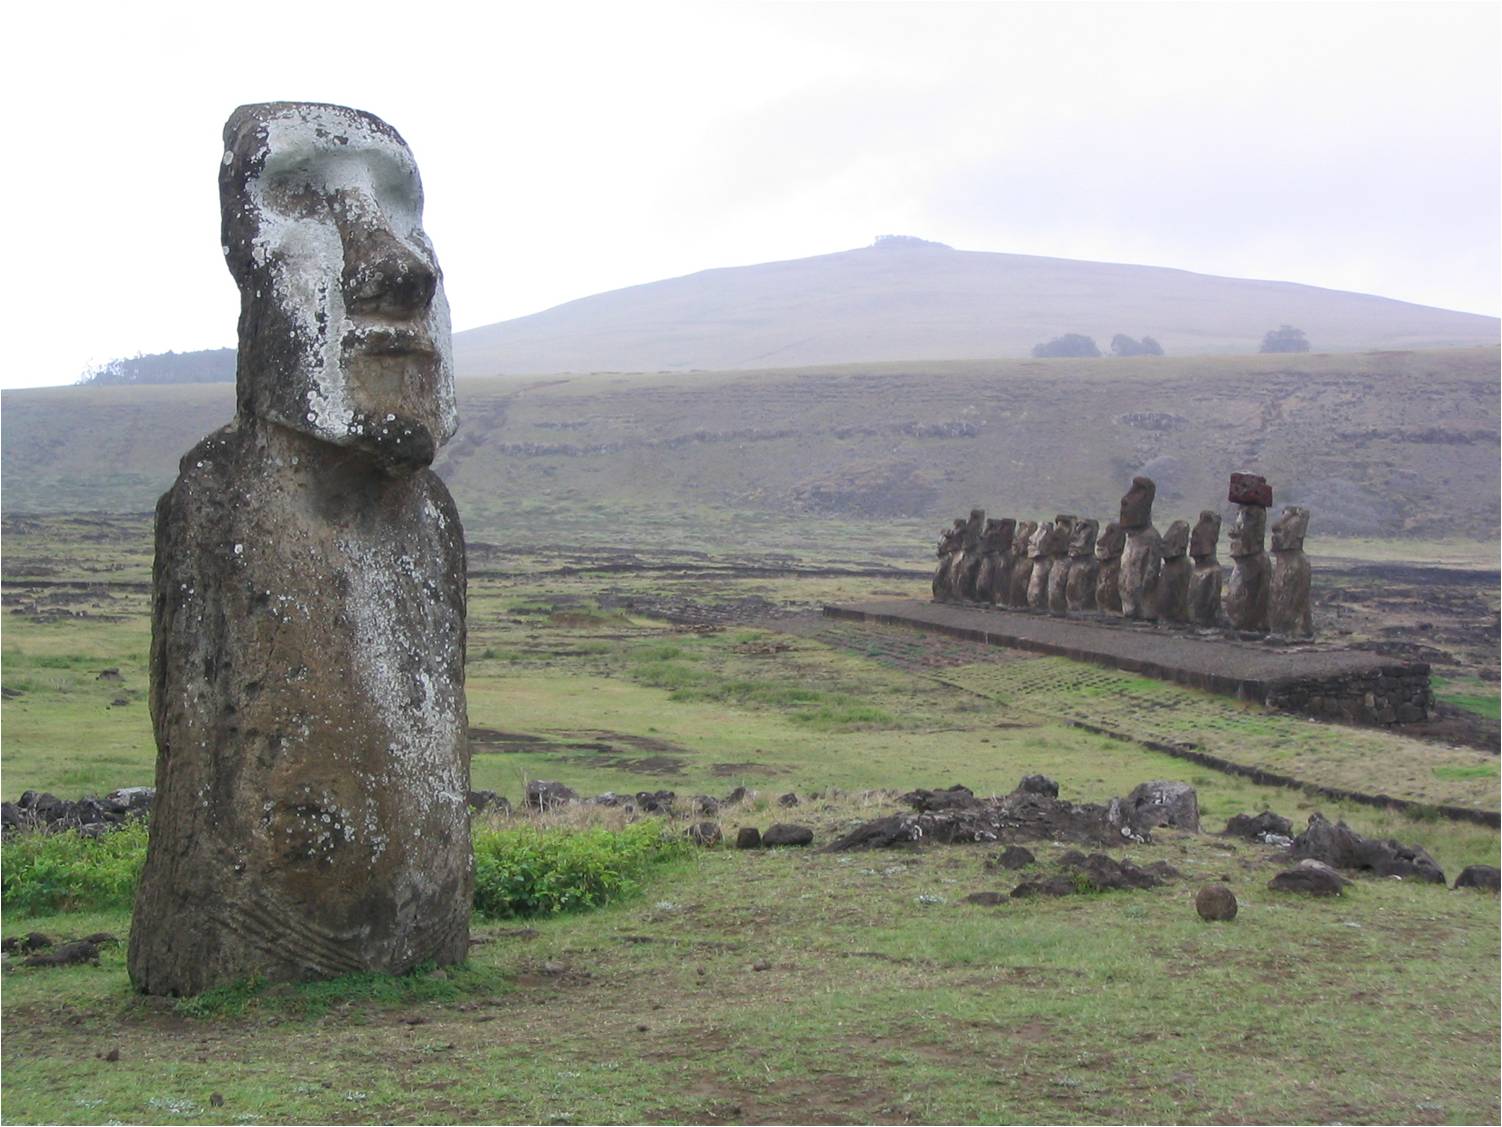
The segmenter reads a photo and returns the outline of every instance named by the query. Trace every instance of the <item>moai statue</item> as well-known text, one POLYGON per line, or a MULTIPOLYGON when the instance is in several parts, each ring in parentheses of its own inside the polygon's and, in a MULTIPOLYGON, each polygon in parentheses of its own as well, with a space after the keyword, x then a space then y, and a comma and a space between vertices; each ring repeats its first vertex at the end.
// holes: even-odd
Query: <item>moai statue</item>
POLYGON ((1270 491, 1259 477, 1247 485, 1252 475, 1233 475, 1231 499, 1238 509, 1229 534, 1232 567, 1223 592, 1223 606, 1226 617, 1233 628, 1243 631, 1265 632, 1268 628, 1268 608, 1270 577, 1270 565, 1264 550, 1264 542, 1267 508, 1271 501, 1270 491), (1261 481, 1261 488, 1254 488, 1261 481))
POLYGON ((988 519, 982 539, 982 563, 977 583, 977 594, 981 602, 995 604, 1009 588, 1013 558, 1011 551, 1016 523, 1012 518, 988 519))
POLYGON ((1151 512, 1155 494, 1155 485, 1148 477, 1136 476, 1121 502, 1120 526, 1126 537, 1121 559, 1119 586, 1122 615, 1129 619, 1150 620, 1155 613, 1156 587, 1161 566, 1161 540, 1151 521, 1151 512))
POLYGON ((1156 592, 1158 620, 1172 623, 1188 623, 1188 600, 1191 565, 1187 557, 1191 528, 1185 520, 1175 520, 1170 525, 1161 538, 1162 562, 1156 592))
POLYGON ((1222 523, 1220 515, 1212 510, 1203 510, 1191 533, 1189 550, 1193 561, 1189 582, 1187 605, 1189 621, 1198 626, 1211 627, 1218 625, 1221 620, 1222 570, 1216 553, 1222 523))
POLYGON ((1119 587, 1119 578, 1121 559, 1125 544, 1125 535, 1118 522, 1113 521, 1108 523, 1096 538, 1095 555, 1099 565, 1095 591, 1095 608, 1104 613, 1120 614, 1122 610, 1119 587))
POLYGON ((1310 597, 1311 568, 1302 548, 1309 524, 1309 511, 1301 507, 1286 507, 1273 526, 1271 534, 1271 572, 1268 605, 1268 625, 1271 632, 1291 637, 1308 638, 1313 636, 1310 597))
POLYGON ((464 670, 466 577, 463 534, 453 500, 428 465, 457 428, 448 311, 432 246, 421 229, 422 189, 413 155, 395 129, 368 113, 328 104, 274 103, 239 107, 227 123, 219 177, 224 255, 241 294, 236 419, 192 448, 156 510, 150 709, 159 754, 148 850, 135 901, 128 953, 129 978, 144 993, 183 995, 254 977, 277 981, 458 963, 466 957, 473 882, 464 670))
POLYGON ((1025 608, 1033 563, 1031 552, 1031 542, 1039 524, 1033 521, 1022 521, 1017 524, 1013 539, 1013 564, 1008 595, 1005 605, 1015 608, 1025 608))
POLYGON ((1096 609, 1096 593, 1099 565, 1094 555, 1099 525, 1098 521, 1091 519, 1082 519, 1074 524, 1068 548, 1068 577, 1066 587, 1066 603, 1068 611, 1092 611, 1096 609))
POLYGON ((962 518, 956 518, 951 528, 942 531, 937 546, 937 554, 939 562, 932 584, 933 597, 937 601, 948 601, 953 598, 951 576, 960 551, 966 521, 962 518))
POLYGON ((965 527, 962 543, 962 554, 957 563, 954 577, 955 597, 961 601, 972 602, 977 601, 976 585, 983 560, 982 543, 985 521, 984 509, 972 509, 965 527))
POLYGON ((1029 575, 1025 605, 1031 609, 1047 610, 1048 585, 1052 564, 1055 530, 1052 522, 1042 522, 1036 527, 1029 544, 1028 554, 1033 565, 1029 575))
POLYGON ((1067 612, 1067 585, 1070 569, 1069 548, 1078 518, 1072 515, 1061 514, 1055 517, 1053 538, 1050 553, 1050 566, 1047 597, 1047 608, 1053 613, 1061 615, 1067 612))

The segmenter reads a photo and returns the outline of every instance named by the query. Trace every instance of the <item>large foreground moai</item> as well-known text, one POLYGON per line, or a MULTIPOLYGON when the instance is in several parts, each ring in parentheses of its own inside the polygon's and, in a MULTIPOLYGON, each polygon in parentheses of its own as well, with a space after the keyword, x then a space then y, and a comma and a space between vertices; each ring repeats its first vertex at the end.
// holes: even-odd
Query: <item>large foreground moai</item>
POLYGON ((1098 535, 1095 547, 1095 555, 1099 565, 1096 583, 1095 604, 1099 611, 1119 615, 1122 609, 1119 585, 1121 558, 1125 544, 1125 535, 1118 521, 1110 521, 1098 535))
POLYGON ((1031 550, 1032 540, 1038 528, 1037 521, 1020 521, 1016 527, 1013 540, 1013 567, 1008 598, 1005 605, 1015 608, 1024 608, 1028 606, 1027 595, 1034 561, 1031 550))
POLYGON ((1241 631, 1264 632, 1268 630, 1268 607, 1271 569, 1264 548, 1267 509, 1271 503, 1271 490, 1262 478, 1247 474, 1233 474, 1229 499, 1238 509, 1229 534, 1229 549, 1232 560, 1231 571, 1224 588, 1223 605, 1226 617, 1232 627, 1241 631))
POLYGON ((1061 615, 1067 612, 1067 587, 1071 568, 1069 555, 1074 529, 1079 519, 1072 515, 1056 515, 1051 546, 1047 598, 1047 608, 1053 613, 1061 615))
POLYGON ((1216 553, 1222 522, 1220 515, 1212 510, 1203 510, 1191 533, 1189 551, 1193 561, 1187 600, 1189 622, 1209 628, 1217 625, 1221 622, 1222 570, 1216 553))
POLYGON ((1100 565, 1094 556, 1099 522, 1093 519, 1081 519, 1074 524, 1068 548, 1068 576, 1066 584, 1066 597, 1067 609, 1071 611, 1092 611, 1096 609, 1096 590, 1100 565))
POLYGON ((1003 600, 1009 588, 1013 558, 1011 551, 1016 522, 1011 518, 993 518, 988 520, 982 539, 982 562, 976 585, 979 602, 993 604, 1003 600))
POLYGON ((337 106, 279 103, 240 107, 226 126, 220 185, 223 251, 241 294, 236 418, 184 456, 179 477, 157 506, 150 699, 158 757, 149 848, 135 903, 128 962, 134 986, 150 993, 188 994, 251 976, 287 980, 460 962, 466 953, 472 889, 464 676, 466 562, 458 514, 448 492, 427 466, 456 428, 448 312, 432 247, 420 227, 423 194, 412 154, 395 130, 369 114, 337 106))
POLYGON ((1155 611, 1156 588, 1161 564, 1161 548, 1159 535, 1152 524, 1152 508, 1155 495, 1155 484, 1147 477, 1137 476, 1121 501, 1119 524, 1125 536, 1118 581, 1122 616, 1131 619, 1151 619, 1155 611))
POLYGON ((1188 597, 1192 566, 1187 558, 1190 536, 1190 527, 1186 521, 1176 520, 1170 524, 1161 539, 1161 554, 1162 560, 1156 593, 1156 617, 1161 621, 1176 624, 1186 623, 1188 619, 1188 597))
POLYGON ((1311 569, 1303 548, 1309 521, 1309 510, 1299 507, 1286 507, 1273 526, 1271 536, 1272 559, 1268 605, 1268 627, 1271 632, 1291 637, 1306 638, 1313 635, 1310 601, 1311 569))

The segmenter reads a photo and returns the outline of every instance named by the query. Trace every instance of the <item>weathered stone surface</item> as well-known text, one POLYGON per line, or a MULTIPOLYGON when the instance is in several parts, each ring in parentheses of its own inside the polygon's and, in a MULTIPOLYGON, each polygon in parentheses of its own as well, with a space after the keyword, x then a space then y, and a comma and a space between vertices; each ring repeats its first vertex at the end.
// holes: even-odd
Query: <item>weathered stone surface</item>
POLYGON ((1309 521, 1309 510, 1299 507, 1289 507, 1284 509, 1272 529, 1272 546, 1268 602, 1268 629, 1274 633, 1296 638, 1307 638, 1313 635, 1310 599, 1311 569, 1303 547, 1309 521))
POLYGON ((1186 521, 1176 520, 1169 525, 1161 540, 1162 562, 1156 590, 1156 618, 1166 622, 1180 624, 1188 622, 1188 595, 1192 566, 1187 557, 1190 529, 1186 521))
POLYGON ((1141 833, 1160 826, 1168 826, 1195 832, 1201 831, 1196 790, 1186 783, 1166 780, 1155 780, 1140 784, 1123 800, 1130 824, 1141 833))
POLYGON ((1191 534, 1189 550, 1193 562, 1189 579, 1186 600, 1186 614, 1192 624, 1203 627, 1213 627, 1220 624, 1222 617, 1222 569, 1217 556, 1217 548, 1222 524, 1220 515, 1212 510, 1204 510, 1200 514, 1191 534))
POLYGON ((1352 883, 1326 864, 1316 860, 1306 859, 1293 868, 1279 873, 1270 880, 1268 886, 1269 890, 1302 893, 1318 896, 1331 896, 1343 894, 1343 890, 1352 883))
POLYGON ((236 418, 191 451, 157 509, 150 708, 159 752, 150 845, 135 904, 128 961, 132 983, 147 993, 187 994, 253 976, 280 981, 459 962, 466 956, 472 885, 464 683, 465 563, 459 516, 443 483, 426 467, 456 427, 447 309, 432 248, 419 226, 423 199, 416 164, 398 133, 370 114, 335 106, 279 103, 239 108, 227 124, 220 182, 225 258, 241 292, 236 418))
POLYGON ((961 554, 957 562, 953 580, 954 596, 962 601, 977 601, 977 582, 982 561, 981 546, 985 521, 984 509, 973 508, 966 523, 961 543, 961 554))
MULTIPOLYGON (((578 800, 579 796, 573 789, 559 782, 543 780, 532 780, 527 783, 524 792, 524 804, 533 810, 542 811, 565 805, 578 800)), ((600 805, 616 805, 617 802, 597 800, 600 805)), ((601 796, 601 799, 614 796, 601 796)))
POLYGON ((1065 609, 1072 611, 1090 611, 1096 609, 1096 588, 1100 566, 1095 557, 1095 547, 1100 523, 1092 519, 1081 519, 1074 523, 1068 546, 1067 575, 1065 594, 1065 609))
POLYGON ((1497 867, 1479 864, 1472 864, 1463 870, 1453 885, 1454 889, 1471 888, 1497 893, 1502 890, 1502 872, 1497 867))
POLYGON ((982 562, 976 584, 977 597, 979 602, 994 604, 1002 601, 1010 586, 1013 557, 1011 549, 1016 526, 1015 520, 1008 518, 988 518, 986 530, 982 539, 982 562))
POLYGON ((1234 836, 1249 840, 1262 840, 1268 834, 1288 838, 1291 842, 1293 835, 1293 828, 1290 820, 1270 811, 1263 811, 1257 814, 1238 814, 1229 819, 1222 833, 1226 836, 1234 836))
POLYGON ((722 840, 722 832, 718 824, 710 821, 702 821, 691 826, 687 832, 689 839, 696 844, 705 847, 711 847, 719 845, 722 840))
POLYGON ((1050 522, 1042 522, 1037 527, 1030 540, 1028 554, 1032 564, 1026 592, 1026 606, 1031 609, 1047 610, 1049 575, 1052 567, 1053 547, 1055 538, 1054 525, 1050 522))
POLYGON ((1128 619, 1149 620, 1155 615, 1156 589, 1161 567, 1161 544, 1159 535, 1151 522, 1151 512, 1156 488, 1151 479, 1137 475, 1121 501, 1120 526, 1125 534, 1118 584, 1122 615, 1128 619))
POLYGON ((962 553, 962 544, 966 521, 962 518, 956 518, 951 528, 942 531, 937 546, 937 554, 939 562, 932 584, 933 598, 942 601, 951 601, 954 597, 954 587, 952 579, 956 565, 962 553))
POLYGON ((1099 565, 1096 580, 1095 601, 1096 609, 1105 613, 1120 614, 1122 610, 1119 585, 1121 555, 1125 546, 1125 534, 1117 521, 1108 523, 1098 536, 1095 548, 1095 555, 1099 565))
POLYGON ((1238 910, 1238 902, 1232 890, 1223 884, 1211 884, 1200 889, 1196 895, 1195 905, 1198 915, 1207 922, 1228 921, 1236 917, 1238 910))
POLYGON ((1297 858, 1314 859, 1337 869, 1369 872, 1377 876, 1395 876, 1432 883, 1445 883, 1444 874, 1432 857, 1421 847, 1404 845, 1394 840, 1369 839, 1350 829, 1343 821, 1332 823, 1316 812, 1310 817, 1307 829, 1293 840, 1292 855, 1297 858))
POLYGON ((742 850, 749 849, 760 849, 762 842, 760 831, 756 827, 746 826, 738 830, 735 847, 742 850))
POLYGON ((1017 845, 1010 845, 1000 853, 986 862, 986 867, 1013 870, 1024 868, 1036 862, 1036 858, 1032 851, 1023 846, 1017 845))
POLYGON ((1023 608, 1027 606, 1027 594, 1030 583, 1033 563, 1031 552, 1031 543, 1038 527, 1037 521, 1023 521, 1018 523, 1014 534, 1013 545, 1013 567, 1008 597, 1005 605, 1015 608, 1023 608))
POLYGON ((1055 798, 1059 797, 1059 787, 1057 782, 1046 776, 1039 774, 1022 777, 1015 791, 1055 798))
POLYGON ((1232 563, 1230 575, 1225 584, 1223 598, 1223 610, 1230 625, 1237 630, 1263 632, 1267 630, 1268 605, 1271 567, 1264 550, 1266 509, 1253 505, 1243 505, 1238 508, 1229 536, 1232 563))
POLYGON ((1121 499, 1119 525, 1124 532, 1150 527, 1152 519, 1152 510, 1155 498, 1156 486, 1150 478, 1141 475, 1134 477, 1128 491, 1121 499))
POLYGON ((771 825, 762 835, 761 840, 763 847, 796 846, 808 846, 814 841, 814 834, 812 828, 800 824, 779 823, 771 825))
POLYGON ((1232 505, 1252 505, 1266 509, 1272 506, 1272 490, 1265 478, 1259 475, 1242 472, 1233 472, 1230 477, 1228 500, 1232 505))
POLYGON ((1050 567, 1047 596, 1047 609, 1052 613, 1063 615, 1067 610, 1067 590, 1071 567, 1069 556, 1075 526, 1079 519, 1071 515, 1058 515, 1054 523, 1054 534, 1050 542, 1050 567))

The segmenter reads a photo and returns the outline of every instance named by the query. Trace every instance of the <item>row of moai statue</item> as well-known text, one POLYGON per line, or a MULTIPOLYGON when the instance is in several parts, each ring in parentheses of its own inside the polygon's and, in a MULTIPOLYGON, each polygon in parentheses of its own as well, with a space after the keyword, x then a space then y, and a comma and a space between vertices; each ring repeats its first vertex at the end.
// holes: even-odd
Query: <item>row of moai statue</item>
POLYGON ((1120 518, 1101 527, 1098 521, 1061 513, 1051 523, 988 518, 977 508, 941 534, 933 592, 936 600, 1044 610, 1054 613, 1097 612, 1129 619, 1311 638, 1310 566, 1302 549, 1310 514, 1304 507, 1287 507, 1273 524, 1271 556, 1264 549, 1272 492, 1266 480, 1255 474, 1232 473, 1229 498, 1237 511, 1229 533, 1231 564, 1227 577, 1216 554, 1223 520, 1217 511, 1203 510, 1194 525, 1176 519, 1161 535, 1151 523, 1156 486, 1149 478, 1137 476, 1121 501, 1120 518))

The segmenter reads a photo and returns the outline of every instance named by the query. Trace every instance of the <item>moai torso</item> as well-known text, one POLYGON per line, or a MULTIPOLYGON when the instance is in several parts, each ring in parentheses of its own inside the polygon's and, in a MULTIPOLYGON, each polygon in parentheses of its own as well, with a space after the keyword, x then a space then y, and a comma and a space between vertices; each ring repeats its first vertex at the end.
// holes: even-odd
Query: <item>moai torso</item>
POLYGON ((293 980, 463 961, 472 902, 464 669, 465 569, 462 530, 449 492, 427 466, 456 427, 447 312, 431 247, 419 229, 421 190, 412 156, 393 129, 368 114, 333 106, 281 103, 240 108, 226 127, 221 183, 226 255, 242 294, 237 417, 183 458, 179 477, 157 506, 150 711, 159 752, 148 855, 136 896, 127 964, 134 986, 150 993, 188 994, 243 979, 293 980))
POLYGON ((1156 487, 1150 479, 1139 476, 1134 478, 1130 490, 1122 497, 1120 525, 1125 535, 1118 583, 1122 616, 1131 619, 1148 620, 1154 616, 1157 583, 1161 566, 1161 550, 1160 537, 1151 522, 1151 511, 1156 487))
POLYGON ((1213 510, 1201 511, 1190 537, 1190 552, 1193 562, 1189 580, 1187 612, 1190 623, 1203 627, 1213 627, 1221 622, 1222 570, 1216 553, 1221 527, 1221 517, 1213 510))
POLYGON ((1271 571, 1268 607, 1268 626, 1271 632, 1295 638, 1308 638, 1313 636, 1310 600, 1311 568, 1303 548, 1309 520, 1309 510, 1299 507, 1287 507, 1273 525, 1271 536, 1271 571))
POLYGON ((1095 598, 1097 611, 1113 614, 1120 614, 1122 609, 1119 588, 1120 562, 1125 543, 1125 537, 1118 522, 1108 522, 1096 539, 1095 556, 1098 563, 1095 598))
POLYGON ((1076 521, 1071 536, 1068 552, 1068 576, 1066 588, 1066 606, 1069 611, 1090 611, 1096 609, 1096 589, 1099 567, 1094 554, 1099 523, 1092 518, 1076 521))
POLYGON ((1060 515, 1055 518, 1050 555, 1050 566, 1047 599, 1047 608, 1053 613, 1063 615, 1067 610, 1067 587, 1070 569, 1069 548, 1078 518, 1072 515, 1060 515))
POLYGON ((933 595, 936 600, 949 601, 953 598, 952 578, 956 562, 960 554, 965 524, 964 518, 956 518, 951 528, 941 533, 937 548, 939 562, 932 584, 933 595))
POLYGON ((1266 509, 1260 505, 1242 504, 1236 507, 1237 511, 1229 536, 1231 570, 1224 587, 1223 608, 1230 626, 1240 631, 1265 632, 1268 627, 1268 606, 1270 582, 1270 565, 1264 550, 1266 509))
POLYGON ((1025 604, 1029 609, 1047 610, 1048 584, 1051 570, 1054 536, 1054 525, 1050 522, 1041 522, 1034 532, 1029 544, 1029 558, 1033 564, 1029 577, 1025 604))
POLYGON ((1013 568, 1011 577, 1009 595, 1006 605, 1015 608, 1024 608, 1028 606, 1027 595, 1034 561, 1031 552, 1031 543, 1038 526, 1037 522, 1031 521, 1018 522, 1013 541, 1013 568))
POLYGON ((987 527, 982 539, 982 562, 976 586, 979 601, 989 604, 995 604, 1009 585, 1012 559, 1011 550, 1016 522, 1010 518, 987 520, 987 527))
POLYGON ((981 545, 985 522, 984 509, 972 509, 962 537, 962 553, 958 562, 954 586, 956 595, 960 600, 972 602, 977 600, 976 586, 983 557, 981 545))
POLYGON ((1186 623, 1188 619, 1188 595, 1191 567, 1187 554, 1190 532, 1187 522, 1181 520, 1172 522, 1162 537, 1162 561, 1156 592, 1156 616, 1159 620, 1174 623, 1186 623))

